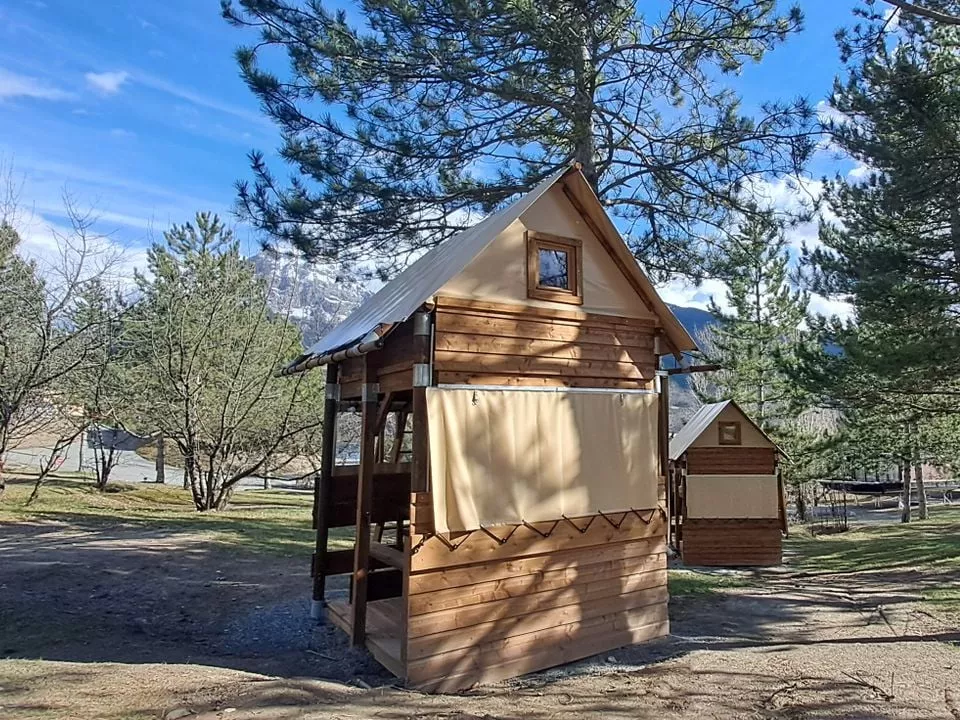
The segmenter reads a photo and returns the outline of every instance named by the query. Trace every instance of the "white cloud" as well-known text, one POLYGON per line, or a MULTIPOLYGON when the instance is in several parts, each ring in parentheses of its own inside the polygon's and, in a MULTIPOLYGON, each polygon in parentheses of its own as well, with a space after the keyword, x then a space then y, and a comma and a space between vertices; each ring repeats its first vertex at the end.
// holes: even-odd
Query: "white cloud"
MULTIPOLYGON (((824 190, 824 182, 807 177, 801 178, 781 177, 770 180, 754 181, 746 191, 762 206, 790 215, 800 215, 812 212, 824 190)), ((835 221, 836 217, 829 207, 822 205, 810 219, 790 226, 785 231, 788 242, 795 251, 799 251, 804 245, 808 247, 819 247, 819 218, 835 221)))
POLYGON ((125 71, 112 71, 100 73, 86 73, 84 77, 87 83, 96 91, 104 95, 113 95, 119 92, 120 88, 129 79, 129 73, 125 71))
POLYGON ((818 118, 823 124, 832 123, 842 125, 850 123, 852 119, 835 108, 827 100, 821 100, 816 104, 815 109, 818 118))
POLYGON ((136 133, 132 131, 122 128, 112 128, 110 131, 110 135, 117 138, 124 139, 133 139, 137 137, 136 133))
POLYGON ((867 178, 873 170, 870 167, 863 163, 859 162, 847 173, 847 177, 852 180, 861 180, 867 178))
POLYGON ((0 68, 0 100, 9 99, 20 97, 47 100, 64 100, 72 98, 72 94, 49 84, 41 79, 17 74, 7 70, 0 68))
POLYGON ((809 311, 813 314, 829 317, 837 316, 841 319, 846 320, 853 317, 853 308, 851 304, 844 299, 834 298, 829 298, 816 294, 810 294, 809 311))
POLYGON ((681 277, 676 277, 667 282, 657 286, 658 293, 665 302, 678 306, 699 308, 705 310, 709 308, 711 299, 724 311, 729 311, 730 307, 727 298, 727 285, 721 281, 714 279, 708 279, 698 286, 681 277))
POLYGON ((262 126, 272 127, 271 123, 260 113, 236 106, 206 95, 192 89, 175 84, 158 77, 138 72, 133 79, 137 82, 147 87, 187 102, 193 105, 222 113, 262 126))

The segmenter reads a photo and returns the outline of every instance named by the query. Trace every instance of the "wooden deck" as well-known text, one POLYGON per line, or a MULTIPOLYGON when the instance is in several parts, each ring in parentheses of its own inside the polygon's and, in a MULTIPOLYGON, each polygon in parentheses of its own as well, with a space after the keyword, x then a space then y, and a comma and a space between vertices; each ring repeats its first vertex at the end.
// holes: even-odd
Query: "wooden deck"
MULTIPOLYGON (((402 661, 401 648, 403 601, 402 597, 370 601, 367 606, 366 634, 365 645, 377 661, 399 678, 405 678, 405 669, 402 661)), ((327 604, 327 618, 349 635, 351 611, 350 603, 345 601, 334 601, 327 604)))

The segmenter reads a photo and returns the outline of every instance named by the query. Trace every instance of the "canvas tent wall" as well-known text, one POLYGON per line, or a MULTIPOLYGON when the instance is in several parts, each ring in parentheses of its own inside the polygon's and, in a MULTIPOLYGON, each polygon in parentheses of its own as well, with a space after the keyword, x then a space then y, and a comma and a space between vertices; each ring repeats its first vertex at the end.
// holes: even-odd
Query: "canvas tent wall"
POLYGON ((640 270, 577 167, 556 173, 516 202, 422 257, 286 369, 291 373, 326 364, 328 377, 322 464, 316 497, 317 546, 313 564, 315 606, 409 685, 431 690, 457 690, 479 682, 514 676, 664 634, 668 630, 665 545, 665 424, 657 374, 660 355, 694 349, 695 345, 640 270), (361 412, 360 463, 334 467, 337 420, 346 411, 361 412), (326 602, 325 578, 337 573, 351 573, 350 599, 326 602), (351 551, 328 548, 331 527, 355 526, 357 541, 351 551))
POLYGON ((670 522, 669 539, 686 564, 725 566, 778 565, 782 560, 782 533, 787 531, 783 491, 779 468, 782 453, 772 440, 732 401, 704 405, 671 441, 668 492, 670 522))

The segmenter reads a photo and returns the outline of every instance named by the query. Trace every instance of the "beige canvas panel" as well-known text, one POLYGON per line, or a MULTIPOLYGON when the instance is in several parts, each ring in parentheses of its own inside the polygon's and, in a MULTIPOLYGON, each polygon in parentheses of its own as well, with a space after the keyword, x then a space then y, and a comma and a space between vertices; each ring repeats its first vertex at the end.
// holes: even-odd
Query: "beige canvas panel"
POLYGON ((776 475, 705 475, 691 474, 686 477, 686 497, 687 517, 695 518, 779 518, 779 493, 776 475))
POLYGON ((516 391, 427 388, 431 488, 437 532, 476 530, 480 527, 509 523, 547 521, 594 514, 598 511, 619 511, 657 507, 657 394, 516 391))
POLYGON ((698 438, 691 443, 690 447, 720 447, 719 440, 719 431, 718 424, 722 422, 741 422, 741 447, 775 447, 746 417, 741 414, 735 406, 729 406, 724 409, 707 429, 700 434, 698 438))
POLYGON ((583 311, 600 314, 648 318, 652 315, 625 277, 564 195, 560 186, 555 186, 548 191, 467 265, 465 269, 445 284, 437 294, 494 302, 527 304, 534 307, 571 309, 570 305, 528 298, 527 291, 525 231, 529 230, 579 239, 583 242, 583 311))

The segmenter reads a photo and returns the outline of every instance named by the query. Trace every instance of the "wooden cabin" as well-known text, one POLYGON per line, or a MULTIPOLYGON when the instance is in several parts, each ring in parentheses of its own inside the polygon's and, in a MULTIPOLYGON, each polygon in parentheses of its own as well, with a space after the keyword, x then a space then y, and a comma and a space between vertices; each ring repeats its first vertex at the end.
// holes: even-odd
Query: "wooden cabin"
POLYGON ((782 534, 787 532, 784 492, 779 467, 783 452, 732 400, 702 406, 671 441, 669 446, 670 468, 668 495, 670 522, 669 541, 686 565, 717 566, 773 566, 782 563, 782 534))
POLYGON ((322 467, 315 497, 317 541, 313 564, 314 606, 409 686, 435 691, 452 691, 553 666, 668 633, 665 488, 667 426, 658 373, 661 356, 694 349, 694 343, 645 277, 577 166, 555 173, 517 201, 421 257, 284 371, 290 374, 325 364, 327 379, 322 467), (361 413, 360 464, 333 466, 338 421, 343 412, 361 413), (350 598, 326 598, 325 578, 344 573, 352 575, 350 598), (350 551, 327 548, 330 529, 355 527, 356 544, 350 551))

